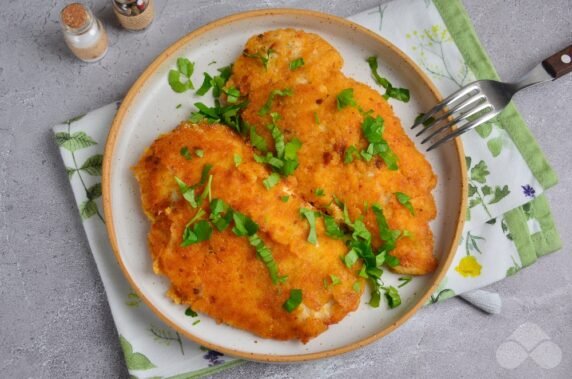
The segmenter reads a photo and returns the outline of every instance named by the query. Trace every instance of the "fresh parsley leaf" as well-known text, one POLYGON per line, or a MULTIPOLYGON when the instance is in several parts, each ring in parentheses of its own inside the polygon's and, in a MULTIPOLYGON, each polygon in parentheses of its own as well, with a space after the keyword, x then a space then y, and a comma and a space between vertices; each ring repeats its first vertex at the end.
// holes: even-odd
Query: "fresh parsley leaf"
POLYGON ((388 254, 385 262, 388 266, 393 267, 395 267, 399 265, 400 263, 399 259, 397 257, 388 254))
POLYGON ((235 167, 237 167, 242 163, 242 159, 241 155, 235 153, 233 156, 233 160, 234 160, 235 167))
POLYGON ((339 285, 341 284, 341 280, 338 276, 331 274, 329 275, 331 282, 331 286, 339 285))
POLYGON ((280 175, 276 173, 271 173, 267 178, 263 180, 263 183, 266 189, 268 190, 275 186, 280 180, 280 175))
POLYGON ((290 291, 290 295, 287 301, 283 304, 283 308, 288 312, 290 313, 296 309, 302 302, 302 290, 300 289, 291 289, 290 291))
POLYGON ((220 199, 213 199, 210 204, 211 213, 209 218, 218 231, 222 231, 226 229, 229 225, 233 217, 232 215, 233 213, 232 209, 224 201, 220 199))
POLYGON ((351 106, 356 106, 356 102, 354 98, 354 92, 353 88, 348 88, 343 90, 338 94, 336 98, 337 102, 337 109, 340 110, 346 107, 351 106))
POLYGON ((247 105, 247 101, 240 103, 232 104, 222 107, 217 101, 214 107, 209 107, 202 103, 193 104, 197 107, 198 111, 192 112, 189 118, 190 121, 196 123, 205 121, 209 123, 221 123, 231 127, 240 133, 243 127, 241 118, 238 112, 247 105))
POLYGON ((389 308, 393 309, 394 308, 395 308, 401 304, 401 298, 398 291, 395 287, 391 286, 387 288, 384 288, 385 294, 385 296, 388 302, 389 308))
POLYGON ((195 149, 195 151, 194 151, 196 156, 199 157, 203 157, 204 155, 204 150, 200 149, 195 149))
POLYGON ((202 169, 200 181, 194 186, 192 187, 196 187, 204 185, 208 180, 210 172, 212 169, 212 165, 210 164, 205 164, 202 169))
POLYGON ((407 195, 401 192, 395 192, 394 194, 396 197, 399 203, 403 205, 412 215, 415 215, 415 211, 410 201, 410 197, 407 195))
POLYGON ((352 286, 352 288, 355 292, 359 293, 361 290, 361 286, 360 282, 356 280, 352 286))
POLYGON ((264 263, 268 270, 273 284, 280 283, 284 283, 288 276, 280 276, 278 268, 271 251, 264 243, 260 237, 255 233, 250 235, 248 239, 250 244, 255 248, 258 258, 264 263))
POLYGON ((358 153, 358 149, 353 145, 351 145, 345 150, 344 155, 344 161, 343 159, 344 164, 348 164, 353 162, 354 160, 355 155, 359 154, 358 153))
POLYGON ((237 88, 233 86, 233 87, 227 89, 225 88, 224 87, 222 91, 227 95, 227 102, 230 103, 236 103, 240 97, 241 96, 240 92, 237 88))
POLYGON ((307 219, 310 229, 307 240, 312 244, 315 245, 317 244, 316 223, 316 216, 319 216, 319 213, 316 212, 306 208, 300 208, 300 214, 307 219))
POLYGON ((275 52, 274 50, 270 49, 268 49, 265 53, 261 53, 259 52, 255 54, 251 54, 246 52, 246 51, 247 50, 243 51, 243 56, 247 57, 248 58, 259 59, 261 62, 265 70, 269 69, 268 68, 268 65, 271 57, 275 52))
POLYGON ((298 58, 290 62, 289 66, 290 70, 294 71, 295 70, 298 68, 303 66, 304 65, 304 61, 303 58, 298 58))
POLYGON ((293 92, 291 88, 286 88, 282 89, 275 89, 271 91, 267 99, 267 100, 257 113, 261 116, 267 115, 270 111, 273 102, 275 97, 278 96, 284 97, 287 96, 292 96, 293 92))
POLYGON ((403 282, 397 286, 400 288, 406 285, 410 282, 411 282, 412 278, 411 276, 407 276, 403 277, 399 277, 398 280, 398 281, 403 282))
POLYGON ((204 220, 200 220, 192 226, 187 226, 184 231, 183 236, 183 241, 181 246, 184 247, 210 239, 212 232, 212 228, 208 221, 204 220))
POLYGON ((397 88, 393 87, 391 83, 387 79, 380 76, 377 71, 378 67, 377 56, 372 56, 367 58, 366 62, 367 61, 371 71, 373 77, 377 84, 383 87, 386 91, 384 95, 383 95, 385 99, 390 98, 394 98, 400 101, 404 102, 408 102, 410 99, 410 93, 408 89, 402 88, 397 88))
POLYGON ((198 316, 198 314, 194 311, 193 311, 191 307, 188 307, 185 312, 185 315, 190 317, 194 317, 193 318, 198 316))
POLYGON ((344 237, 344 234, 340 227, 335 220, 334 217, 327 215, 323 215, 324 222, 326 234, 327 235, 332 238, 340 239, 344 237))
POLYGON ((195 198, 195 193, 194 188, 190 187, 183 181, 179 178, 175 176, 175 180, 182 194, 184 199, 194 208, 198 206, 197 202, 195 198))
POLYGON ((384 125, 383 117, 378 116, 374 119, 371 115, 366 115, 362 123, 362 131, 369 144, 366 150, 362 150, 360 154, 364 160, 368 161, 371 160, 374 155, 379 155, 383 160, 389 170, 398 170, 397 157, 391 149, 383 137, 384 125))
POLYGON ((195 92, 197 95, 202 96, 206 94, 213 86, 213 79, 207 72, 203 73, 204 77, 203 82, 199 89, 195 92))
POLYGON ((350 268, 356 263, 359 258, 359 257, 356 250, 352 248, 348 252, 342 259, 346 267, 350 268))
POLYGON ((168 78, 168 82, 171 87, 175 92, 180 93, 184 92, 189 89, 193 89, 194 86, 191 80, 192 75, 194 70, 194 63, 183 57, 177 58, 177 70, 173 69, 169 71, 168 78), (181 75, 187 79, 185 81, 181 81, 181 75))
POLYGON ((262 136, 257 133, 254 127, 250 127, 250 141, 253 146, 259 150, 263 152, 267 152, 268 151, 268 147, 267 146, 266 141, 262 136))
POLYGON ((281 159, 284 158, 285 151, 285 147, 284 136, 283 134, 275 123, 273 122, 267 126, 269 130, 274 141, 276 153, 276 156, 281 159))
POLYGON ((283 195, 285 196, 281 196, 280 199, 281 201, 285 203, 288 202, 289 198, 289 196, 287 195, 283 195))
POLYGON ((378 308, 380 304, 380 302, 381 296, 379 287, 376 281, 374 280, 369 280, 370 284, 371 282, 372 291, 370 300, 368 304, 372 307, 374 308, 378 308))
MULTIPOLYGON (((374 204, 370 207, 374 213, 376 218, 376 222, 378 226, 379 233, 380 239, 384 242, 383 249, 385 252, 389 252, 394 249, 398 238, 400 233, 398 230, 391 230, 384 215, 382 208, 378 204, 374 204)), ((389 259, 389 255, 387 259, 385 260, 389 259)))
POLYGON ((319 197, 321 197, 325 196, 325 193, 323 189, 321 188, 316 188, 314 191, 315 195, 319 197))
MULTIPOLYGON (((429 126, 431 124, 435 121, 434 117, 430 117, 422 123, 425 127, 429 126)), ((416 124, 426 115, 423 113, 419 113, 417 117, 415 118, 414 123, 416 124)), ((469 168, 468 166, 467 168, 469 168)))
POLYGON ((184 157, 186 160, 190 160, 192 159, 192 155, 191 155, 189 150, 187 146, 183 146, 180 150, 180 155, 184 157))
POLYGON ((232 230, 235 235, 240 236, 253 236, 258 230, 258 225, 251 219, 245 215, 237 211, 233 211, 233 220, 235 225, 232 230))

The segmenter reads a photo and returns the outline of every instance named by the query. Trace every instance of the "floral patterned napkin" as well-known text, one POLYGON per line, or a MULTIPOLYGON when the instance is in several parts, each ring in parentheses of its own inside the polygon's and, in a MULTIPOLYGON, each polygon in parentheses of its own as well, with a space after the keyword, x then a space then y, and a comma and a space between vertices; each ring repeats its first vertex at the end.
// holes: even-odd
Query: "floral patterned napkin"
MULTIPOLYGON (((463 236, 450 270, 429 303, 434 303, 484 286, 514 274, 540 257, 560 248, 561 244, 543 191, 556 184, 556 177, 516 109, 512 105, 495 120, 462 137, 465 146, 469 181, 469 204, 463 236), (506 166, 511 168, 512 175, 506 175, 506 166)), ((118 106, 117 102, 55 126, 54 130, 93 255, 104 284, 128 368, 134 378, 193 378, 213 373, 241 363, 241 361, 207 349, 187 340, 164 324, 144 305, 125 280, 110 248, 101 210, 101 185, 100 180, 103 148, 109 128, 118 106)), ((447 94, 476 79, 498 77, 479 41, 460 0, 397 0, 354 16, 350 19, 384 36, 417 62, 433 80, 443 94, 447 94)))

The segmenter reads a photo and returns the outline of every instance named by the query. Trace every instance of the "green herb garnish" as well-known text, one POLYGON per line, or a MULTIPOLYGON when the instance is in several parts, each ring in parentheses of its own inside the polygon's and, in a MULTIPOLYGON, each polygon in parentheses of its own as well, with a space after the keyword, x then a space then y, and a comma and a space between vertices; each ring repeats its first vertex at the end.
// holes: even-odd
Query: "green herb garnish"
POLYGON ((233 212, 229 205, 220 199, 213 199, 210 204, 211 213, 209 218, 218 231, 222 231, 226 229, 229 225, 233 218, 233 212))
POLYGON ((250 132, 249 130, 250 137, 250 141, 253 146, 259 150, 263 152, 265 152, 268 150, 267 146, 266 141, 262 136, 257 133, 254 127, 250 127, 250 132))
POLYGON ((263 180, 263 183, 266 189, 268 190, 275 186, 280 180, 280 175, 276 173, 271 173, 267 178, 263 180))
POLYGON ((182 194, 184 199, 194 208, 197 208, 198 204, 196 199, 195 196, 195 192, 194 187, 189 186, 183 181, 179 178, 175 176, 174 178, 182 194))
POLYGON ((288 202, 289 198, 289 196, 287 195, 283 195, 285 196, 281 196, 280 199, 281 201, 285 203, 288 202))
POLYGON ((393 87, 391 83, 387 79, 380 76, 377 71, 378 67, 377 56, 372 56, 366 59, 369 66, 373 77, 377 84, 383 87, 386 91, 383 96, 385 99, 390 98, 394 98, 400 101, 404 102, 408 102, 410 99, 410 93, 408 89, 402 88, 397 88, 393 87))
POLYGON ((273 102, 275 97, 278 96, 284 97, 287 96, 292 96, 293 92, 291 88, 286 88, 282 89, 276 89, 271 91, 267 99, 267 100, 257 113, 261 116, 267 115, 270 111, 273 102))
MULTIPOLYGON (((431 124, 435 121, 435 119, 434 117, 430 117, 422 123, 425 127, 429 126, 431 124)), ((423 113, 419 113, 417 117, 415 118, 414 123, 416 124, 426 115, 423 113)))
POLYGON ((208 91, 210 89, 213 87, 213 79, 207 72, 203 73, 204 77, 203 82, 199 89, 195 92, 197 95, 201 96, 205 95, 208 91))
POLYGON ((233 156, 233 160, 235 165, 235 167, 237 167, 242 163, 242 159, 241 155, 235 153, 233 156))
POLYGON ((183 57, 177 58, 177 70, 173 69, 170 70, 168 76, 168 82, 171 88, 177 93, 181 93, 194 88, 191 78, 194 70, 194 63, 183 57), (187 80, 181 81, 181 77, 183 77, 187 80))
POLYGON ((315 195, 319 197, 321 197, 325 195, 325 191, 321 188, 316 188, 314 191, 315 195))
POLYGON ((304 61, 303 58, 298 58, 290 62, 289 66, 290 70, 294 71, 295 70, 298 68, 303 66, 304 65, 304 61))
POLYGON ((283 308, 288 312, 290 313, 296 309, 302 302, 302 290, 300 289, 291 289, 290 292, 290 296, 288 300, 283 304, 283 308))
POLYGON ((348 164, 353 162, 354 161, 354 157, 358 154, 358 149, 353 145, 351 145, 345 150, 344 155, 344 161, 343 159, 344 164, 348 164))
POLYGON ((415 211, 410 201, 410 197, 407 195, 401 192, 395 192, 394 194, 396 197, 399 203, 403 205, 412 215, 415 215, 415 211))
POLYGON ((184 247, 210 239, 212 232, 212 228, 208 221, 204 220, 200 220, 193 225, 187 225, 184 231, 183 236, 183 241, 181 246, 184 247))
POLYGON ((190 317, 194 317, 193 318, 198 316, 198 314, 194 311, 193 311, 191 307, 188 307, 185 311, 185 315, 190 317))
POLYGON ((361 290, 361 285, 359 281, 355 281, 353 285, 352 284, 352 288, 355 292, 359 293, 361 290))
POLYGON ((383 288, 385 292, 385 296, 388 302, 389 308, 393 309, 394 308, 395 308, 401 304, 401 298, 398 291, 395 287, 391 286, 389 287, 383 287, 383 288))
POLYGON ((313 114, 314 115, 314 119, 315 123, 319 125, 320 123, 319 117, 317 112, 315 110, 313 114))
POLYGON ((337 109, 340 110, 346 107, 351 106, 357 106, 356 102, 354 98, 354 92, 353 88, 348 88, 343 90, 338 94, 336 98, 337 102, 337 109))
POLYGON ((248 58, 259 59, 261 62, 265 70, 267 70, 269 62, 271 55, 275 53, 275 51, 271 49, 268 49, 265 54, 259 53, 261 52, 254 54, 250 54, 245 51, 243 52, 243 56, 247 57, 248 58))
POLYGON ((238 236, 251 236, 255 234, 258 230, 258 225, 251 219, 245 215, 236 211, 232 211, 232 217, 235 225, 232 229, 233 233, 238 236))
POLYGON ((182 104, 178 104, 176 107, 176 109, 178 109, 182 107, 182 104))
POLYGON ((384 120, 379 115, 375 118, 369 115, 366 115, 362 124, 362 131, 369 144, 366 150, 364 150, 360 153, 365 160, 368 161, 375 155, 379 155, 383 159, 389 170, 398 170, 397 157, 393 151, 392 151, 382 135, 384 130, 384 120))
POLYGON ((221 106, 218 101, 215 101, 215 106, 209 107, 202 103, 196 103, 194 104, 198 111, 192 112, 189 121, 196 123, 205 121, 209 123, 221 123, 231 127, 240 133, 243 128, 242 121, 239 115, 240 110, 246 107, 247 101, 239 103, 227 105, 228 106, 221 106))
POLYGON ((319 216, 319 213, 306 208, 300 208, 300 214, 307 219, 310 229, 307 240, 312 244, 315 245, 317 244, 316 223, 316 216, 319 216))
POLYGON ((334 217, 327 215, 323 215, 324 222, 326 234, 327 235, 332 238, 340 239, 343 238, 345 234, 343 232, 335 220, 334 217))
POLYGON ((204 150, 200 149, 195 149, 195 151, 194 151, 196 156, 199 157, 203 157, 204 155, 204 150))
POLYGON ((235 87, 232 87, 227 89, 223 87, 222 91, 227 95, 227 102, 230 103, 236 103, 240 97, 241 95, 239 90, 235 87))
POLYGON ((400 288, 406 285, 410 282, 411 282, 412 278, 411 276, 408 276, 404 277, 400 277, 399 276, 398 281, 403 282, 397 286, 400 288))
POLYGON ((189 150, 187 146, 183 146, 180 150, 180 155, 184 157, 186 160, 190 160, 192 159, 192 155, 191 155, 189 150))
POLYGON ((197 320, 195 320, 192 324, 192 326, 194 326, 200 323, 202 321, 199 319, 197 320))
POLYGON ((280 276, 277 265, 272 255, 271 251, 264 243, 256 233, 253 233, 248 239, 250 244, 255 248, 258 258, 264 263, 268 270, 272 280, 273 284, 279 283, 283 283, 287 280, 287 276, 280 276))

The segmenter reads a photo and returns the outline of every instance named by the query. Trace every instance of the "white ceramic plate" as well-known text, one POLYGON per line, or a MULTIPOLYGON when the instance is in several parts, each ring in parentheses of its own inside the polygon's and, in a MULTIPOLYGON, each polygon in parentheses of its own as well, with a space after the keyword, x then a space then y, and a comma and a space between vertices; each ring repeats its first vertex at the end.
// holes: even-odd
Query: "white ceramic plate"
MULTIPOLYGON (((400 290, 402 305, 390 311, 385 304, 375 310, 367 305, 369 294, 364 295, 359 309, 307 344, 262 339, 248 332, 217 323, 206 315, 200 315, 201 323, 193 327, 191 318, 184 315, 185 307, 175 305, 165 294, 169 284, 163 277, 154 276, 146 236, 150 224, 142 212, 138 186, 130 169, 136 163, 143 152, 160 134, 170 131, 189 115, 193 103, 200 100, 190 93, 177 94, 171 90, 167 81, 167 73, 175 64, 177 58, 183 56, 196 63, 194 82, 200 85, 203 72, 216 73, 216 68, 228 65, 240 54, 247 39, 253 35, 275 28, 296 28, 319 34, 340 51, 345 61, 343 71, 347 75, 376 88, 364 58, 373 55, 379 56, 380 70, 395 86, 410 88, 412 101, 405 103, 391 101, 404 126, 411 125, 416 116, 436 103, 438 95, 426 77, 396 48, 375 34, 347 21, 336 17, 313 12, 294 10, 264 10, 235 15, 210 24, 181 39, 158 57, 142 75, 129 92, 116 117, 106 146, 103 179, 105 212, 110 239, 118 260, 128 280, 146 302, 162 319, 188 337, 203 345, 236 356, 265 361, 295 361, 319 358, 345 352, 366 344, 388 333, 407 319, 424 303, 446 270, 454 253, 463 217, 465 185, 462 149, 459 144, 451 143, 427 155, 439 179, 434 194, 439 214, 432 224, 435 239, 435 253, 441 262, 434 274, 416 278, 400 290), (179 110, 175 108, 177 104, 183 104, 179 110), (208 65, 215 60, 217 65, 208 65)), ((385 273, 383 282, 394 285, 399 284, 397 275, 385 273)), ((209 101, 207 95, 199 101, 209 101)))

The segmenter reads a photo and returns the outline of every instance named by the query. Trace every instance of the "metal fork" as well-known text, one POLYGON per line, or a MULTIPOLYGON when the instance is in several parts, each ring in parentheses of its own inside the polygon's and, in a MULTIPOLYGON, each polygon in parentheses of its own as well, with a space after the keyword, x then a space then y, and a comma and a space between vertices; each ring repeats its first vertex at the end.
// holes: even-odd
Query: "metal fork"
POLYGON ((416 129, 420 124, 424 128, 415 136, 420 136, 427 132, 430 134, 422 140, 421 144, 433 142, 426 151, 431 150, 490 120, 503 111, 515 93, 523 89, 540 83, 557 79, 572 71, 572 45, 571 45, 547 58, 537 65, 519 80, 513 83, 507 83, 491 80, 479 80, 471 83, 452 94, 430 110, 417 119, 411 129, 416 129))

